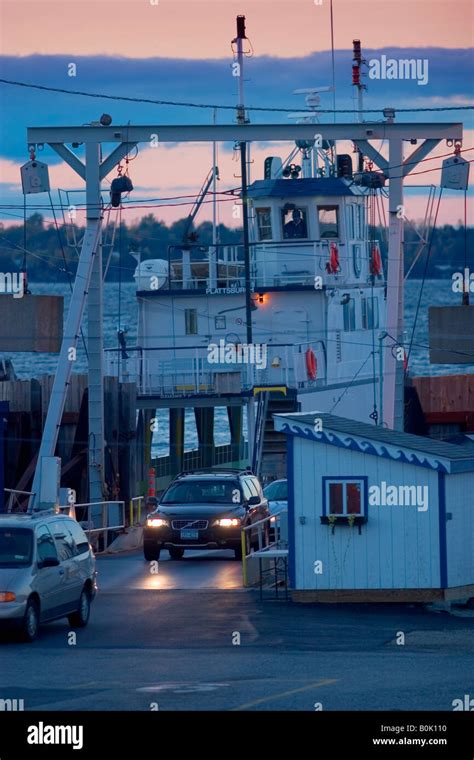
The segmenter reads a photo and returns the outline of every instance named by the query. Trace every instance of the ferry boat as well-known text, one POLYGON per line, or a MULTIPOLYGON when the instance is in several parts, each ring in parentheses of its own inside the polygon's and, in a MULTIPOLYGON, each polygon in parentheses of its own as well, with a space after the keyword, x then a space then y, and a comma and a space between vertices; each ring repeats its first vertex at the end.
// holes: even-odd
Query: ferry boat
POLYGON ((264 458, 264 470, 274 475, 284 473, 284 453, 271 431, 270 416, 273 411, 330 412, 365 422, 378 421, 383 374, 381 341, 386 317, 386 290, 379 241, 374 239, 368 224, 368 208, 376 186, 383 186, 384 176, 368 170, 354 173, 350 154, 336 156, 334 143, 318 147, 307 142, 298 147, 302 157, 301 166, 270 156, 264 161, 263 176, 248 186, 252 336, 252 346, 247 343, 244 246, 186 244, 168 248, 168 261, 157 259, 139 261, 135 274, 138 308, 138 347, 126 350, 127 359, 117 351, 108 352, 108 373, 118 373, 137 382, 141 408, 173 407, 176 424, 169 437, 174 441, 183 439, 177 428, 184 424, 177 411, 189 407, 200 408, 199 438, 212 444, 212 409, 227 405, 234 444, 242 441, 242 409, 247 406, 249 441, 254 460, 264 458))

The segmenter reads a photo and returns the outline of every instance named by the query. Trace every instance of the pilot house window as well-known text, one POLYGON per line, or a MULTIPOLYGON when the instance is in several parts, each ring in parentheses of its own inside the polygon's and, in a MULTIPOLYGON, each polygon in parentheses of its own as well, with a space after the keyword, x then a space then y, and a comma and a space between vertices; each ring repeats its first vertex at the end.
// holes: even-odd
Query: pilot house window
POLYGON ((338 206, 327 206, 317 206, 319 229, 319 238, 339 238, 338 206))
POLYGON ((299 239, 308 237, 307 230, 307 219, 306 210, 295 206, 293 204, 289 204, 281 210, 283 237, 285 239, 299 239))
POLYGON ((272 240, 271 209, 268 207, 264 208, 257 208, 256 213, 258 232, 259 241, 272 240))

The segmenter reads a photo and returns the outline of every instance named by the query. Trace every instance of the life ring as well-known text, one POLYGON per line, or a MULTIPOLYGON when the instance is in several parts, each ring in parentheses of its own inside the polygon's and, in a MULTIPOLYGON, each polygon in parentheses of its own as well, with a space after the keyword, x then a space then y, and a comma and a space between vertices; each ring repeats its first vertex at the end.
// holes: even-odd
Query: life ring
POLYGON ((327 265, 327 272, 334 274, 340 271, 339 259, 338 248, 335 242, 330 243, 330 259, 327 265))
POLYGON ((317 376, 317 362, 316 357, 314 353, 311 348, 308 348, 305 355, 306 363, 307 375, 310 380, 315 380, 317 376))
POLYGON ((370 267, 370 273, 376 276, 380 276, 382 272, 382 264, 380 251, 378 245, 374 244, 372 248, 370 267))

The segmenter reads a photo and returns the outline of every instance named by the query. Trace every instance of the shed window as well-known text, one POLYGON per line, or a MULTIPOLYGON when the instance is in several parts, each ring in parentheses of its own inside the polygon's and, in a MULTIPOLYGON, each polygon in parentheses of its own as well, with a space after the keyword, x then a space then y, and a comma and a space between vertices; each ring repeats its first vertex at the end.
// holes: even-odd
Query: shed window
POLYGON ((332 478, 323 478, 323 502, 325 506, 324 512, 327 516, 334 515, 344 516, 357 515, 364 516, 364 505, 366 496, 365 491, 365 483, 363 479, 353 478, 344 479, 332 478))
POLYGON ((270 207, 261 208, 257 208, 256 211, 258 234, 259 241, 271 240, 273 236, 272 234, 271 211, 270 207))
POLYGON ((319 238, 339 238, 338 206, 333 206, 325 205, 325 206, 317 206, 319 229, 319 238))

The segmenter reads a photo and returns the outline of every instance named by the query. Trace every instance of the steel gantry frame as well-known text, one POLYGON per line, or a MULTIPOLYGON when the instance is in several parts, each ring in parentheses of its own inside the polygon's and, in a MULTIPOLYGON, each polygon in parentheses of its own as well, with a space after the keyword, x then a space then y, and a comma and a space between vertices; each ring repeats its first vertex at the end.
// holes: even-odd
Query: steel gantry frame
MULTIPOLYGON (((463 128, 461 123, 395 123, 392 118, 384 122, 347 124, 273 124, 183 125, 101 126, 98 122, 87 126, 32 127, 27 130, 28 146, 34 148, 47 144, 85 181, 87 203, 85 236, 83 241, 60 353, 32 488, 33 494, 39 494, 42 458, 54 455, 72 368, 71 349, 76 347, 86 301, 88 298, 89 400, 89 466, 90 501, 101 501, 103 496, 104 428, 103 385, 101 226, 101 181, 138 143, 215 142, 249 143, 256 141, 278 141, 313 140, 319 134, 322 140, 347 140, 355 143, 389 178, 389 229, 387 313, 387 332, 398 342, 403 343, 403 215, 398 212, 403 203, 403 179, 442 140, 462 141, 463 128), (403 141, 424 140, 407 159, 403 160, 403 141), (389 162, 371 144, 370 140, 386 140, 389 146, 389 162), (68 148, 66 144, 85 144, 85 164, 68 148), (117 144, 105 159, 101 158, 102 144, 117 144)), ((403 429, 403 362, 397 361, 392 345, 385 348, 383 407, 385 411, 383 423, 391 428, 403 429)), ((29 508, 40 508, 40 503, 32 501, 29 508)))

